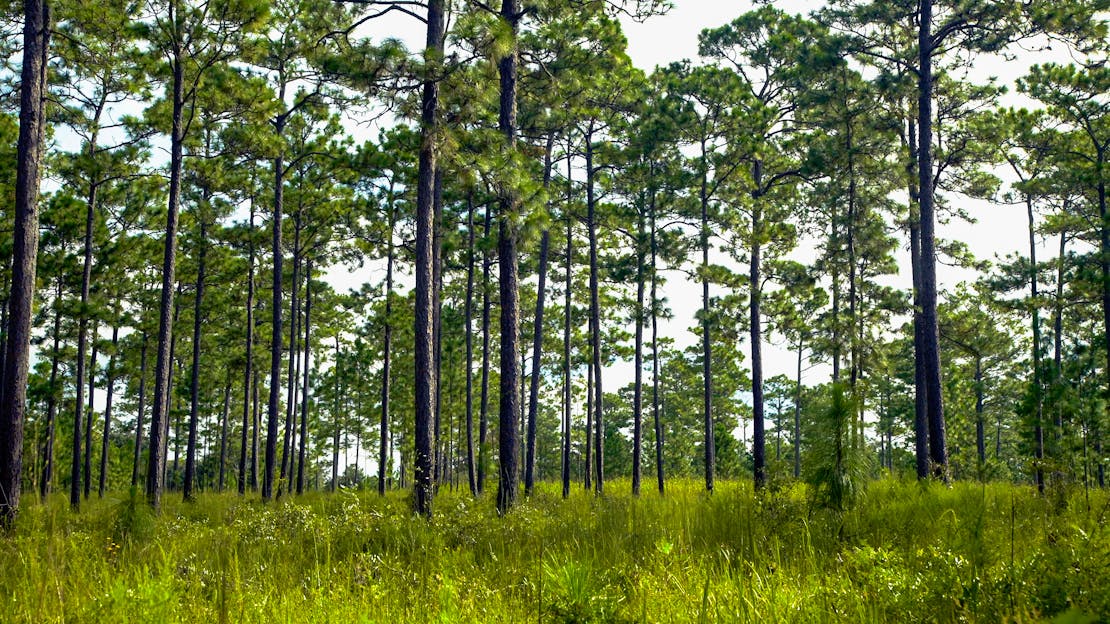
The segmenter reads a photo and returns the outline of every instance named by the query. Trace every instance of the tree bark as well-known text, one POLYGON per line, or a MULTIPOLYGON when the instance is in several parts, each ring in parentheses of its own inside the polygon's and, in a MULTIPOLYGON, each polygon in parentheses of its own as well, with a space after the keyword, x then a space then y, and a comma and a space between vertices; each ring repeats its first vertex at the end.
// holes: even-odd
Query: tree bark
MULTIPOLYGON (((282 229, 285 169, 283 155, 279 153, 273 160, 273 212, 271 220, 272 238, 272 279, 270 373, 270 379, 267 406, 267 431, 261 496, 264 502, 272 501, 279 421, 282 352, 283 348, 282 311, 283 266, 282 229)), ((281 114, 275 121, 275 134, 280 138, 283 134, 287 118, 281 114)), ((284 88, 279 94, 284 95, 284 88)))
POLYGON ((111 423, 114 392, 116 355, 118 344, 119 327, 117 323, 113 328, 112 335, 112 352, 109 359, 107 374, 106 404, 105 409, 100 464, 99 468, 98 497, 102 499, 107 488, 108 457, 110 446, 111 423))
POLYGON ((1032 198, 1027 192, 1025 198, 1028 220, 1028 230, 1030 250, 1030 292, 1031 296, 1032 350, 1033 371, 1031 381, 1035 398, 1034 419, 1035 482, 1039 492, 1043 494, 1045 486, 1044 469, 1043 400, 1040 372, 1041 364, 1041 334, 1038 295, 1038 286, 1036 256, 1035 221, 1032 198))
MULTIPOLYGON (((751 290, 750 311, 750 328, 753 405, 753 458, 754 488, 759 491, 766 483, 765 465, 764 395, 761 347, 762 335, 760 306, 761 300, 761 248, 762 226, 761 204, 762 190, 754 194, 752 212, 752 243, 750 255, 750 269, 749 286, 751 290)), ((753 169, 753 179, 756 189, 762 189, 762 162, 757 160, 753 169)))
POLYGON ((223 407, 221 414, 220 429, 220 443, 218 474, 217 489, 218 492, 223 492, 225 486, 226 478, 227 440, 229 423, 230 401, 232 387, 231 372, 229 368, 225 387, 223 407))
POLYGON ((567 189, 565 221, 566 229, 565 268, 563 370, 562 439, 561 460, 562 495, 565 500, 570 495, 570 485, 571 469, 570 464, 572 408, 571 361, 572 291, 573 246, 572 213, 573 186, 572 179, 572 160, 570 152, 570 141, 568 137, 567 170, 567 189))
POLYGON ((60 350, 61 297, 63 281, 56 278, 56 291, 54 305, 54 316, 52 332, 51 364, 47 402, 47 424, 43 454, 44 465, 40 480, 39 488, 40 498, 45 501, 52 487, 54 463, 54 445, 57 411, 57 378, 60 350))
POLYGON ((279 498, 284 491, 292 490, 292 478, 296 432, 295 427, 296 420, 300 358, 299 340, 300 328, 300 304, 299 293, 301 257, 300 237, 302 228, 303 207, 299 207, 294 217, 293 266, 290 294, 290 322, 286 412, 278 491, 279 498))
POLYGON ((303 495, 305 487, 305 466, 307 447, 306 441, 308 433, 308 418, 311 399, 310 385, 311 343, 312 271, 312 257, 306 260, 305 291, 304 335, 303 370, 302 393, 302 407, 300 417, 300 427, 299 444, 297 456, 296 495, 303 495))
POLYGON ((207 223, 202 216, 198 214, 199 228, 198 272, 195 285, 190 392, 190 406, 183 492, 184 501, 193 501, 195 497, 193 492, 196 479, 197 463, 197 436, 199 421, 199 392, 201 356, 201 329, 203 322, 203 299, 206 279, 207 231, 207 223))
POLYGON ((643 341, 645 282, 644 267, 646 260, 644 250, 645 226, 644 214, 638 214, 636 248, 637 259, 636 278, 636 326, 634 334, 634 368, 633 428, 632 491, 634 496, 639 496, 641 489, 642 467, 642 436, 643 378, 643 341))
POLYGON ((933 0, 920 0, 919 12, 918 121, 918 176, 920 217, 921 223, 920 237, 922 349, 919 355, 924 364, 930 457, 934 476, 948 482, 948 461, 943 404, 937 311, 937 293, 934 188, 932 138, 932 103, 933 92, 932 61, 933 47, 931 29, 933 0))
POLYGON ((536 444, 538 409, 538 398, 541 374, 542 345, 544 308, 549 245, 549 232, 546 228, 542 233, 539 264, 539 274, 533 338, 533 369, 531 381, 528 411, 527 434, 527 452, 525 482, 525 495, 531 496, 535 483, 536 444))
POLYGON ((590 305, 591 363, 594 377, 593 382, 593 396, 594 471, 595 479, 594 486, 597 493, 602 495, 604 488, 604 416, 602 382, 600 331, 599 278, 596 204, 595 191, 595 171, 593 161, 593 122, 585 135, 586 149, 586 165, 587 217, 589 232, 589 251, 590 273, 589 279, 590 305))
MULTIPOLYGON (((473 339, 472 330, 475 248, 474 213, 473 197, 468 194, 467 201, 467 231, 468 235, 467 258, 467 280, 464 316, 466 361, 465 380, 466 385, 465 410, 466 442, 467 448, 466 455, 468 486, 472 496, 478 495, 475 459, 474 432, 473 427, 473 339)), ((383 435, 383 445, 385 440, 383 435)))
POLYGON ((699 194, 701 213, 700 245, 702 253, 702 316, 701 320, 702 338, 703 409, 704 435, 703 441, 705 480, 706 490, 710 492, 714 491, 715 473, 715 448, 714 421, 712 411, 712 355, 710 329, 709 280, 708 273, 709 263, 708 184, 708 167, 705 142, 701 148, 702 172, 699 194))
POLYGON ((390 430, 390 395, 391 373, 393 277, 394 254, 393 237, 395 214, 391 188, 388 221, 385 318, 383 336, 383 356, 381 392, 380 440, 378 475, 378 493, 384 496, 386 488, 385 477, 387 473, 389 454, 387 446, 390 430))
POLYGON ((151 424, 150 445, 147 480, 147 497, 150 504, 156 511, 160 508, 166 462, 164 446, 168 424, 172 334, 176 260, 177 230, 183 155, 182 150, 184 135, 183 111, 184 107, 184 69, 180 44, 176 39, 171 60, 172 82, 172 116, 170 177, 166 231, 164 246, 158 340, 158 350, 155 367, 155 392, 151 424))
MULTIPOLYGON (((92 443, 92 427, 95 413, 93 404, 94 400, 95 378, 95 372, 98 353, 98 323, 94 323, 92 331, 92 351, 89 359, 88 382, 88 393, 89 397, 86 416, 84 420, 83 478, 83 497, 88 500, 91 491, 91 465, 92 443)), ((78 378, 78 387, 80 384, 80 378, 78 378)))
MULTIPOLYGON (((480 395, 479 436, 477 476, 477 489, 479 496, 484 490, 485 480, 488 468, 488 453, 486 441, 488 432, 489 383, 490 363, 491 305, 490 296, 490 273, 491 261, 488 246, 483 252, 483 302, 482 325, 482 373, 480 395)), ((484 237, 488 242, 491 232, 491 210, 487 205, 484 217, 484 237)))
MULTIPOLYGON (((498 248, 499 256, 500 328, 501 342, 500 348, 499 475, 497 507, 500 514, 505 514, 515 505, 519 479, 518 468, 519 442, 514 421, 519 410, 521 370, 517 369, 520 351, 519 338, 519 308, 517 242, 518 234, 514 221, 520 208, 520 201, 515 189, 503 188, 500 193, 500 203, 498 248)), ((519 0, 502 0, 500 16, 510 30, 511 43, 498 62, 500 86, 499 113, 499 129, 505 140, 504 149, 511 151, 515 148, 517 128, 517 65, 519 23, 522 16, 519 0)))
POLYGON ((434 490, 434 450, 432 445, 433 401, 436 391, 434 374, 433 291, 434 183, 437 157, 439 92, 438 77, 431 72, 437 70, 443 54, 444 4, 441 0, 429 0, 428 5, 425 58, 430 62, 422 87, 421 116, 421 144, 419 154, 416 215, 415 304, 414 334, 415 338, 415 464, 413 505, 416 513, 431 518, 434 490))
POLYGON ((239 473, 237 487, 239 495, 245 495, 247 475, 248 439, 248 433, 250 422, 251 388, 252 388, 254 339, 254 307, 255 285, 254 275, 255 261, 254 236, 255 228, 255 206, 253 196, 250 203, 250 211, 247 236, 248 240, 248 264, 246 314, 246 334, 243 394, 242 428, 240 440, 239 473))
POLYGON ((650 233, 651 241, 650 245, 651 253, 651 294, 652 354, 653 377, 652 382, 652 406, 655 436, 655 444, 657 487, 660 495, 665 494, 665 480, 663 456, 663 431, 661 422, 660 387, 660 370, 658 336, 658 306, 657 283, 658 267, 657 256, 658 250, 656 200, 653 190, 651 204, 650 233))
MULTIPOLYGON (((910 210, 908 227, 909 231, 913 296, 914 368, 914 405, 915 459, 916 476, 919 480, 927 478, 929 473, 929 433, 926 385, 926 374, 923 356, 923 336, 921 270, 920 216, 919 201, 921 193, 912 177, 909 184, 910 210)), ((916 127, 912 119, 908 123, 907 141, 912 162, 911 168, 916 165, 918 155, 916 127)))

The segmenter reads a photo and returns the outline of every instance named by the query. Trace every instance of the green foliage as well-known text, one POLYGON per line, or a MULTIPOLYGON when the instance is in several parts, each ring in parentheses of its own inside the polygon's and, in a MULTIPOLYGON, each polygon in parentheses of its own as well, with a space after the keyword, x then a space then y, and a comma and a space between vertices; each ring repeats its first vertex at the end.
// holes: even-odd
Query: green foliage
POLYGON ((842 511, 855 505, 862 496, 868 480, 868 460, 853 436, 854 421, 858 416, 858 409, 855 401, 849 397, 843 384, 831 384, 821 402, 807 411, 810 419, 806 437, 805 480, 811 487, 811 495, 818 505, 842 511))

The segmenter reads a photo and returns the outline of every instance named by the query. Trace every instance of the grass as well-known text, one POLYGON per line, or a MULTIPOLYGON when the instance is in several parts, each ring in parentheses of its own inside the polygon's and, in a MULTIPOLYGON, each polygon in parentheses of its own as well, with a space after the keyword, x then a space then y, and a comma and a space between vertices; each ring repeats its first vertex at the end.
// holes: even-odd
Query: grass
POLYGON ((168 494, 162 515, 154 518, 140 500, 126 496, 90 502, 80 514, 71 514, 59 496, 47 506, 30 504, 22 511, 13 534, 0 539, 0 621, 7 622, 539 622, 936 622, 1110 622, 1110 536, 1106 524, 1110 500, 1106 491, 1091 492, 1089 508, 1082 491, 1045 499, 1023 486, 961 483, 949 488, 886 480, 872 483, 860 503, 850 511, 836 512, 811 507, 801 485, 757 497, 748 484, 722 482, 710 497, 694 482, 670 482, 665 498, 651 492, 633 500, 627 482, 611 482, 603 499, 577 490, 567 502, 560 499, 557 484, 542 484, 534 497, 504 519, 496 516, 490 495, 476 502, 464 493, 441 491, 432 522, 412 517, 404 492, 313 494, 268 505, 232 494, 205 494, 189 505, 168 494))

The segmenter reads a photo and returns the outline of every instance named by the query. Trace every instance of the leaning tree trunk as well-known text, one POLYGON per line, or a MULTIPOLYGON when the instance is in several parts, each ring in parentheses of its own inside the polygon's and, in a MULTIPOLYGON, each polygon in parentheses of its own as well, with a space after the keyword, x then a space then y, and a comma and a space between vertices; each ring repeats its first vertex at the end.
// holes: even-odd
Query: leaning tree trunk
POLYGON ((415 513, 431 517, 434 491, 434 454, 432 442, 433 400, 436 392, 434 375, 433 288, 434 183, 437 157, 436 136, 439 102, 439 87, 438 76, 431 74, 443 59, 444 0, 429 0, 428 5, 425 57, 430 60, 422 87, 421 118, 421 144, 419 152, 416 219, 415 300, 414 326, 415 346, 415 464, 413 504, 415 513))
POLYGON ((918 177, 920 220, 920 241, 922 348, 918 355, 924 362, 930 456, 935 476, 947 482, 949 476, 941 377, 937 307, 935 219, 932 138, 932 106, 933 88, 932 65, 933 43, 931 30, 933 0, 921 0, 919 6, 918 124, 918 177))
MULTIPOLYGON (((519 412, 521 371, 518 367, 520 356, 519 333, 519 308, 517 243, 518 229, 514 221, 521 205, 516 189, 502 188, 500 194, 499 234, 498 241, 500 312, 500 349, 499 474, 497 509, 502 514, 508 512, 516 503, 519 476, 518 472, 519 440, 514 422, 519 412)), ((499 129, 504 137, 506 151, 515 149, 517 129, 517 67, 519 24, 522 14, 519 0, 502 0, 500 16, 509 30, 509 44, 498 61, 500 88, 499 111, 499 129)))
POLYGON ((195 286, 190 393, 190 406, 183 492, 184 501, 193 501, 197 467, 197 438, 199 415, 199 392, 201 356, 201 329, 203 322, 203 300, 206 276, 207 234, 207 222, 201 216, 199 229, 198 272, 195 286))

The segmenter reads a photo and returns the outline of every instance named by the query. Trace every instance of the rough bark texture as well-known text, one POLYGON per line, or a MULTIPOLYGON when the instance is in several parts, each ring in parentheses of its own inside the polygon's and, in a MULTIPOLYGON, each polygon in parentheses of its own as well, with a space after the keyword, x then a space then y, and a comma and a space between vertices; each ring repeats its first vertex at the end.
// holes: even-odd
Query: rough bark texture
MULTIPOLYGON (((500 193, 499 235, 498 240, 499 264, 499 288, 501 303, 500 326, 501 343, 500 347, 499 476, 497 507, 500 514, 508 512, 515 504, 517 498, 519 442, 514 420, 519 412, 521 370, 517 368, 520 356, 517 239, 518 235, 515 223, 520 206, 520 201, 515 189, 503 188, 500 193)), ((500 86, 499 115, 499 129, 504 136, 505 150, 515 149, 517 127, 517 65, 519 21, 522 17, 519 0, 503 0, 500 13, 501 18, 511 31, 511 43, 498 62, 500 86)))
POLYGON ((918 123, 918 176, 920 221, 920 275, 922 336, 919 357, 923 360, 928 421, 930 458, 934 476, 948 481, 948 461, 942 391, 937 302, 934 185, 932 142, 932 101, 933 95, 931 23, 933 0, 921 0, 919 12, 918 123))
MULTIPOLYGON (((439 86, 436 77, 429 74, 424 79, 422 90, 421 115, 421 144, 419 154, 416 216, 415 307, 414 331, 415 341, 415 463, 413 505, 416 513, 431 517, 434 491, 434 471, 435 461, 432 437, 434 398, 436 391, 434 372, 433 289, 434 184, 437 152, 436 148, 439 86)), ((435 68, 442 58, 444 18, 444 0, 429 0, 428 7, 425 56, 435 68)))
POLYGON ((171 358, 175 284, 177 232, 183 155, 182 150, 184 126, 183 119, 184 97, 184 70, 180 43, 175 42, 171 63, 173 108, 172 115, 170 177, 166 229, 164 245, 157 354, 155 364, 155 386, 151 428, 146 492, 149 503, 155 510, 159 510, 165 475, 166 460, 165 443, 167 439, 169 407, 169 389, 172 363, 171 358))

